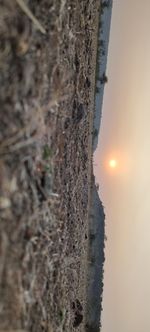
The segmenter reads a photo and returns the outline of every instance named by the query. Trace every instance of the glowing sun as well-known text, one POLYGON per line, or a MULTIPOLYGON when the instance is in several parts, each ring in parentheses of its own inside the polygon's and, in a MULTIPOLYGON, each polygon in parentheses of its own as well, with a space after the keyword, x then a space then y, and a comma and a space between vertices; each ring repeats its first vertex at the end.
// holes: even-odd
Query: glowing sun
POLYGON ((115 159, 110 159, 109 162, 109 166, 111 169, 115 169, 117 166, 117 160, 115 159))

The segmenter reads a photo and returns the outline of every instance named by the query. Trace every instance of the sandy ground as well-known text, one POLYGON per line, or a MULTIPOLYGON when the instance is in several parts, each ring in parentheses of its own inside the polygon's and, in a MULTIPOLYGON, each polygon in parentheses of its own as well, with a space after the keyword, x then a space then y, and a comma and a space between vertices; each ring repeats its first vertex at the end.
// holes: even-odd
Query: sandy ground
MULTIPOLYGON (((99 0, 43 0, 25 1, 13 0, 0 0, 0 7, 0 157, 0 254, 1 258, 0 267, 0 331, 24 330, 28 331, 69 332, 74 331, 75 313, 73 303, 77 298, 81 302, 84 314, 88 233, 88 219, 92 170, 92 134, 94 103, 97 27, 99 0)), ((85 318, 76 330, 84 332, 85 318)))

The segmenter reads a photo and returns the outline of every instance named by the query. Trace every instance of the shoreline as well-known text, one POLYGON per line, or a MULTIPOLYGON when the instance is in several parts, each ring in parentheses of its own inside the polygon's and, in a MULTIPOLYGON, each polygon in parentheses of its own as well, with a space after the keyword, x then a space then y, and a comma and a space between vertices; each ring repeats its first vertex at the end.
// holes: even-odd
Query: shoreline
MULTIPOLYGON (((100 40, 104 37, 101 31, 101 22, 104 14, 100 13, 101 9, 99 6, 99 13, 97 19, 97 34, 93 43, 96 51, 93 58, 93 63, 95 63, 95 68, 93 76, 94 79, 93 84, 93 89, 91 95, 91 108, 94 112, 91 112, 91 139, 89 145, 90 155, 92 162, 90 166, 90 174, 91 174, 89 190, 89 202, 88 206, 89 210, 88 215, 89 239, 87 254, 87 282, 86 289, 87 295, 86 305, 85 332, 98 332, 101 327, 102 298, 103 292, 104 265, 105 257, 104 249, 105 247, 105 217, 103 205, 100 199, 96 186, 93 167, 93 154, 97 146, 101 122, 102 110, 104 91, 104 84, 100 84, 98 79, 96 78, 97 74, 97 65, 98 67, 99 78, 106 71, 109 42, 110 29, 112 12, 112 2, 110 7, 108 30, 106 35, 107 37, 107 45, 105 45, 105 55, 102 57, 98 50, 101 45, 99 44, 100 40), (95 130, 97 131, 97 137, 92 137, 95 130), (100 89, 98 93, 97 93, 96 89, 97 85, 100 89), (98 119, 96 123, 96 118, 98 119)), ((107 19, 103 24, 104 29, 107 24, 107 19)))

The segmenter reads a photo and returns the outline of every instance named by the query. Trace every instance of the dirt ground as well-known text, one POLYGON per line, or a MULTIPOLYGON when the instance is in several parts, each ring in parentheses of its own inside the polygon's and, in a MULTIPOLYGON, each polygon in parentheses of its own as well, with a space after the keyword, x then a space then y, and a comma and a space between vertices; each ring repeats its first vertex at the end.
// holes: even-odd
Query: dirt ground
MULTIPOLYGON (((69 332, 74 331, 74 321, 75 315, 72 303, 78 298, 81 303, 84 311, 85 298, 86 268, 88 233, 88 219, 92 170, 92 130, 95 75, 96 60, 95 56, 96 52, 95 42, 97 35, 99 0, 0 0, 0 216, 0 324, 0 331, 8 331, 21 330, 28 331, 69 332)), ((84 331, 85 319, 76 331, 84 331)))

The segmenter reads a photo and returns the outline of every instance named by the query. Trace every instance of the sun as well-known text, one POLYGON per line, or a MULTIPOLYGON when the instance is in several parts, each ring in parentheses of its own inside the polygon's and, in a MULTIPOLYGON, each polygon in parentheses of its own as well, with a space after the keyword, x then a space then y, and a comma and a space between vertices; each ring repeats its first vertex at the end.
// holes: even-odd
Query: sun
POLYGON ((109 166, 111 169, 115 169, 117 166, 117 160, 115 159, 110 159, 109 162, 109 166))

